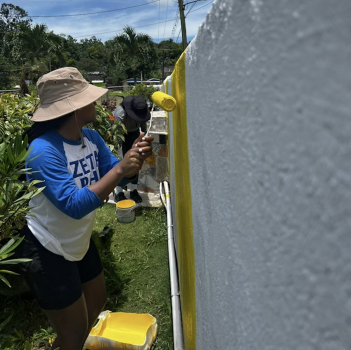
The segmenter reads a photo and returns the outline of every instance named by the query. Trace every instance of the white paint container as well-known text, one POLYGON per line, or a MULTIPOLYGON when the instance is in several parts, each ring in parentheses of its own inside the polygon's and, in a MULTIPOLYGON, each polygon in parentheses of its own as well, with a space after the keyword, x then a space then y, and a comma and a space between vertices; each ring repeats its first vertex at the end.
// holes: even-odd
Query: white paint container
POLYGON ((128 199, 124 200, 123 200, 116 203, 116 210, 117 220, 122 223, 129 223, 134 221, 135 219, 135 213, 136 205, 135 201, 128 199))

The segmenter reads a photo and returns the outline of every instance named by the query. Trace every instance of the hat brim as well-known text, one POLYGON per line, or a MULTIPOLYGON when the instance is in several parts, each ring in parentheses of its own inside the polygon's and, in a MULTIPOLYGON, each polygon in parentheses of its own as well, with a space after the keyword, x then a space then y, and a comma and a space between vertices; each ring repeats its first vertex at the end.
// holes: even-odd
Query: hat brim
POLYGON ((126 114, 131 118, 136 121, 140 122, 144 122, 148 121, 151 117, 151 115, 148 106, 146 109, 144 113, 138 112, 138 114, 136 114, 134 110, 132 108, 132 102, 133 96, 126 96, 123 101, 123 106, 124 104, 126 114))
POLYGON ((73 112, 78 109, 82 108, 92 103, 109 91, 108 89, 94 86, 95 85, 88 85, 88 87, 83 91, 79 93, 47 105, 41 105, 36 111, 31 119, 34 122, 42 122, 55 119, 63 116, 73 112))

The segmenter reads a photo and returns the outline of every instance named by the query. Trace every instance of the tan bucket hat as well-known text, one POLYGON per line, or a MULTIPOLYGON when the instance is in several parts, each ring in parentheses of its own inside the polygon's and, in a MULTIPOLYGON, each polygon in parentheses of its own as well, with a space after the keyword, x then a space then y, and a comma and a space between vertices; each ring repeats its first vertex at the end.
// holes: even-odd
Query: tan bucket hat
POLYGON ((37 85, 38 94, 40 98, 40 106, 36 111, 31 119, 33 122, 41 122, 55 119, 70 113, 76 110, 84 107, 94 102, 108 91, 108 89, 97 87, 88 83, 77 69, 72 67, 65 67, 53 71, 44 75, 38 80, 37 85))

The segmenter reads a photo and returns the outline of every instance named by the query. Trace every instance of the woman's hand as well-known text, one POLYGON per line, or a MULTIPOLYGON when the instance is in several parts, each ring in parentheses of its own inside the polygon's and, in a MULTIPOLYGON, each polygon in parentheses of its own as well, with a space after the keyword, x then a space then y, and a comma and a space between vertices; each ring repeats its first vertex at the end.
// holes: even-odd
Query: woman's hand
POLYGON ((130 178, 137 174, 140 170, 143 164, 144 160, 152 155, 152 147, 151 142, 153 141, 153 137, 151 136, 144 137, 144 133, 141 133, 134 143, 132 148, 125 154, 123 158, 118 165, 123 173, 123 177, 130 178))

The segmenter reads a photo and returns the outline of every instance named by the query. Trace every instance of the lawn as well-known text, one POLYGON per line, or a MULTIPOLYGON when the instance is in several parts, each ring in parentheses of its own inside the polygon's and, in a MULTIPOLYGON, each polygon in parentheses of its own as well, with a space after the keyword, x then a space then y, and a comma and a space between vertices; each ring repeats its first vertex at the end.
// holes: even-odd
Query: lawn
MULTIPOLYGON (((142 313, 149 313, 157 319, 158 327, 158 336, 151 350, 164 350, 173 349, 172 330, 167 244, 167 233, 166 216, 163 209, 155 209, 137 208, 136 219, 133 223, 125 224, 117 222, 114 206, 107 204, 98 211, 93 233, 93 238, 99 249, 103 262, 108 294, 108 301, 105 310, 142 313)), ((49 349, 49 343, 55 336, 44 315, 33 298, 29 297, 0 297, 0 350, 23 350, 26 340, 30 343, 33 349, 49 349), (12 315, 8 323, 4 322, 12 315)))

